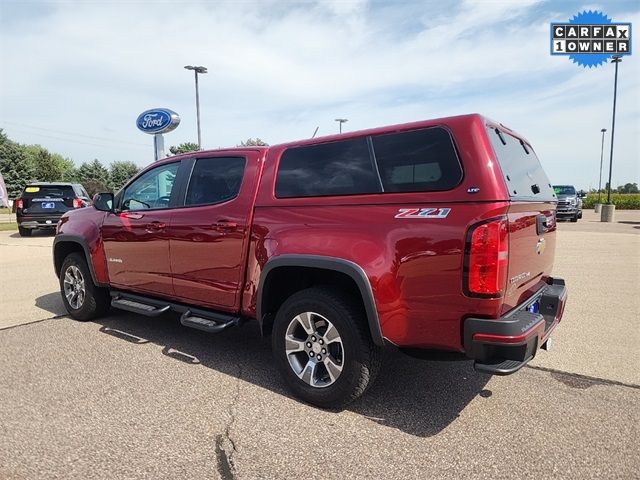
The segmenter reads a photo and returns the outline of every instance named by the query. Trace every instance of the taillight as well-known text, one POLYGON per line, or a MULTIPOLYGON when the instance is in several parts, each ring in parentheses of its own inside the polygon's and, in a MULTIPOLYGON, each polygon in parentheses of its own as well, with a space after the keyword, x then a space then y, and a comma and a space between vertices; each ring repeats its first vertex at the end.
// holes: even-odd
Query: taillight
POLYGON ((467 245, 466 272, 467 290, 470 295, 486 297, 500 297, 505 290, 508 264, 508 223, 506 219, 498 219, 472 227, 467 245))
POLYGON ((15 200, 15 205, 16 209, 23 209, 23 200, 20 198, 19 198, 15 200))
POLYGON ((83 207, 83 204, 81 199, 79 198, 74 198, 73 201, 73 208, 79 208, 83 207))

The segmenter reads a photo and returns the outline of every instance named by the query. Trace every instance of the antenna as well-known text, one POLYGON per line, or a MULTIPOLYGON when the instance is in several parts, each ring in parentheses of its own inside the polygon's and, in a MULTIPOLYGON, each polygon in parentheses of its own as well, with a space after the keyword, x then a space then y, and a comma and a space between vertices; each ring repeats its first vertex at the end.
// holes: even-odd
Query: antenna
POLYGON ((319 126, 317 126, 311 138, 315 138, 316 135, 319 129, 319 126))

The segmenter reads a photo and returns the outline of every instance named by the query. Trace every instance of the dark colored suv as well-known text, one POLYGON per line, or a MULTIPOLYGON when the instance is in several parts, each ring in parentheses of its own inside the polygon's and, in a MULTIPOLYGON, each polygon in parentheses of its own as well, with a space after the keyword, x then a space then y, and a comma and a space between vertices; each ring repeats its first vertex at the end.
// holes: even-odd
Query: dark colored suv
POLYGON ((556 214, 558 218, 569 218, 572 222, 576 222, 582 218, 582 199, 580 194, 578 193, 573 185, 554 185, 553 188, 558 200, 558 204, 556 214))
POLYGON ((272 337, 274 362, 288 385, 301 399, 325 407, 340 407, 362 395, 379 370, 383 345, 443 352, 473 359, 476 370, 501 375, 515 373, 545 347, 563 314, 567 293, 563 279, 552 277, 556 235, 556 197, 534 151, 525 138, 495 122, 476 114, 397 125, 266 147, 251 147, 195 152, 156 161, 115 194, 98 194, 92 207, 65 214, 60 221, 52 250, 65 308, 74 319, 91 320, 113 307, 155 318, 168 310, 179 313, 181 325, 218 334, 247 320, 272 337))
POLYGON ((27 185, 20 196, 15 200, 14 205, 20 236, 30 236, 34 229, 54 229, 61 216, 68 211, 88 206, 91 202, 88 194, 82 185, 73 183, 63 183, 35 182, 27 185))

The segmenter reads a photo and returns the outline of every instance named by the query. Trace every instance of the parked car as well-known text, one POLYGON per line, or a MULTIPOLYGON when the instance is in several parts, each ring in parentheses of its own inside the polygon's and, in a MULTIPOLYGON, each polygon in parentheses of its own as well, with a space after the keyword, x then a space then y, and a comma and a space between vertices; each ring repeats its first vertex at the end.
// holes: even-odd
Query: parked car
POLYGON ((572 222, 576 222, 582 218, 582 196, 585 195, 578 193, 573 185, 554 185, 553 188, 558 200, 558 204, 556 214, 558 218, 569 218, 572 222))
POLYGON ((63 214, 54 242, 53 255, 65 307, 74 319, 89 320, 104 314, 110 306, 152 317, 168 311, 178 312, 183 325, 215 334, 252 319, 265 335, 271 335, 275 366, 299 398, 322 407, 341 407, 360 396, 376 378, 384 345, 465 354, 479 371, 502 375, 516 372, 549 343, 549 338, 562 316, 568 292, 562 279, 552 277, 556 234, 554 192, 529 142, 500 124, 475 114, 373 129, 267 147, 250 147, 194 152, 153 163, 116 194, 98 194, 93 207, 63 214))
POLYGON ((81 184, 53 182, 36 182, 26 185, 22 193, 14 202, 14 209, 16 216, 20 236, 31 236, 33 229, 55 229, 58 221, 63 214, 71 210, 85 207, 91 204, 89 195, 81 184))

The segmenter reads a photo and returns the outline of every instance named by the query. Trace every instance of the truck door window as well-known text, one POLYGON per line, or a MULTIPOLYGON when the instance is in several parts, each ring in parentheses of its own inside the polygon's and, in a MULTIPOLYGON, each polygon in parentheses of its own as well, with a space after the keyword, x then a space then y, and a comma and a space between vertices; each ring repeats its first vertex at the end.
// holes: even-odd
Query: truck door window
POLYGON ((459 184, 462 178, 462 169, 451 136, 445 129, 436 127, 404 132, 372 136, 372 143, 375 156, 385 192, 416 192, 449 190, 459 184))
POLYGON ((370 156, 366 137, 287 149, 282 155, 279 165, 276 183, 276 197, 281 198, 364 194, 381 192, 379 181, 370 156))
POLYGON ((124 192, 121 207, 122 210, 137 210, 167 208, 169 205, 173 188, 180 162, 176 162, 168 164, 162 165, 146 172, 129 185, 124 192))
POLYGON ((215 157, 213 158, 201 158, 197 160, 193 169, 186 195, 185 205, 201 205, 222 203, 236 197, 240 190, 245 167, 245 157, 215 157))

